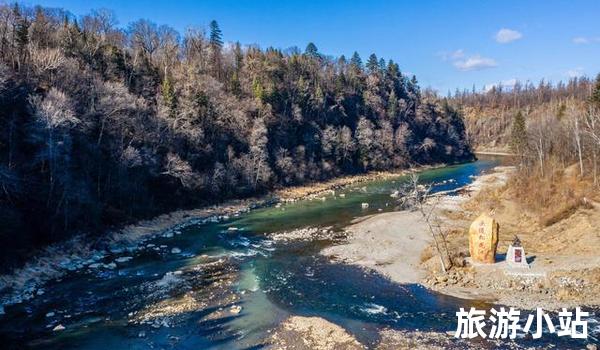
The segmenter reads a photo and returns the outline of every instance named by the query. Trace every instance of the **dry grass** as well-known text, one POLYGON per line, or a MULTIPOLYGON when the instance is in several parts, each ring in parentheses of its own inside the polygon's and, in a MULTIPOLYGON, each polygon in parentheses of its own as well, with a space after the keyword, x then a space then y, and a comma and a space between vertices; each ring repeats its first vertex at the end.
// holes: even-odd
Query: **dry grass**
POLYGON ((551 225, 569 217, 580 208, 591 208, 589 200, 598 195, 590 180, 576 176, 572 170, 573 166, 565 168, 552 162, 548 168, 554 169, 543 176, 537 171, 522 169, 512 177, 508 186, 510 190, 510 195, 526 208, 536 214, 541 225, 545 227, 551 225))
POLYGON ((434 258, 435 253, 432 246, 430 245, 423 249, 421 253, 420 260, 421 264, 426 262, 430 260, 433 256, 434 258))
POLYGON ((505 187, 498 188, 496 187, 486 187, 481 189, 473 199, 465 204, 465 208, 473 212, 488 212, 492 210, 498 209, 501 204, 501 199, 505 191, 505 187))

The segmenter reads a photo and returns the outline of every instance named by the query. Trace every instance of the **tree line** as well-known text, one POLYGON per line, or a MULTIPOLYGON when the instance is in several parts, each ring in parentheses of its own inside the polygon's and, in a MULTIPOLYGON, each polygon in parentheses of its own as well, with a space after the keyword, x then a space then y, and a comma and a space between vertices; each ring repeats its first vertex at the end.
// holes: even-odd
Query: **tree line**
POLYGON ((558 164, 561 169, 577 163, 578 175, 582 178, 590 178, 596 188, 600 183, 598 176, 600 144, 600 73, 595 81, 589 82, 587 92, 580 96, 576 95, 565 98, 560 98, 538 108, 529 108, 517 111, 514 115, 510 132, 509 147, 519 158, 519 163, 535 169, 542 178, 558 164))
POLYGON ((405 167, 422 163, 462 161, 472 159, 461 114, 448 103, 422 93, 415 77, 404 76, 395 62, 371 55, 364 64, 356 51, 350 58, 324 56, 312 42, 302 51, 297 48, 285 50, 227 43, 216 20, 204 28, 189 28, 182 35, 170 27, 142 19, 120 28, 112 11, 99 9, 79 18, 65 10, 15 5, 0 5, 0 223, 3 263, 36 248, 79 232, 100 232, 106 227, 169 210, 253 195, 278 187, 317 181, 345 174, 405 167))
POLYGON ((539 213, 543 224, 553 224, 570 215, 581 206, 588 207, 592 201, 600 200, 598 196, 600 183, 600 74, 595 80, 586 77, 571 79, 566 83, 550 84, 543 81, 536 87, 529 83, 524 85, 518 84, 512 89, 499 88, 486 91, 457 93, 450 98, 450 103, 465 114, 469 140, 474 146, 484 149, 509 151, 515 155, 518 170, 509 186, 516 198, 527 204, 529 208, 539 213))
POLYGON ((586 113, 589 106, 588 102, 594 88, 595 81, 587 77, 570 78, 566 83, 561 81, 555 84, 542 80, 536 85, 530 82, 523 83, 518 81, 513 85, 508 87, 499 84, 486 90, 478 91, 457 91, 449 96, 449 101, 455 108, 460 109, 464 116, 469 140, 473 147, 485 150, 493 150, 510 151, 511 133, 515 118, 519 112, 526 119, 531 121, 531 127, 534 128, 534 121, 538 119, 540 114, 558 116, 557 120, 562 118, 567 112, 582 115, 586 113))
POLYGON ((462 90, 457 89, 454 93, 449 94, 449 98, 464 107, 483 109, 488 108, 498 108, 502 109, 515 108, 525 108, 563 99, 572 98, 583 100, 589 97, 594 81, 585 76, 570 78, 567 82, 560 81, 555 84, 543 79, 536 84, 530 81, 524 82, 517 80, 511 85, 496 84, 488 88, 481 91, 477 91, 474 86, 472 90, 462 90))

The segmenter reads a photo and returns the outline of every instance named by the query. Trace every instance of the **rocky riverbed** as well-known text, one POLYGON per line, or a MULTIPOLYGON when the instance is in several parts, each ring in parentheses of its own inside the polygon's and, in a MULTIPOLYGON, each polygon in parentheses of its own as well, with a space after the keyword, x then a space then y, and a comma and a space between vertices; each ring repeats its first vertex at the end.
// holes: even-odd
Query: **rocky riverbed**
MULTIPOLYGON (((394 172, 378 172, 338 178, 326 182, 281 189, 262 197, 243 200, 234 200, 218 205, 189 210, 182 210, 164 214, 152 219, 141 221, 107 233, 99 238, 92 238, 84 234, 62 243, 52 245, 39 252, 26 264, 10 273, 0 276, 0 315, 4 314, 4 307, 26 301, 44 293, 44 284, 49 281, 58 279, 71 272, 88 268, 115 269, 120 259, 128 259, 127 253, 132 254, 145 248, 145 242, 161 236, 167 238, 180 234, 185 227, 201 224, 221 222, 240 215, 253 209, 276 203, 286 203, 299 201, 320 199, 348 186, 373 180, 397 177, 408 172, 408 170, 401 170, 394 172)), ((420 169, 434 168, 437 166, 425 166, 420 169)), ((150 247, 155 250, 161 247, 150 247)))
MULTIPOLYGON (((235 349, 280 345, 284 348, 343 348, 355 346, 371 348, 452 347, 467 348, 447 332, 456 328, 454 313, 458 307, 468 307, 469 302, 436 293, 417 284, 398 284, 389 279, 392 271, 402 271, 392 260, 400 260, 395 249, 378 249, 372 242, 363 244, 370 249, 356 262, 346 261, 341 254, 322 255, 330 247, 347 245, 360 238, 377 242, 376 230, 388 228, 390 246, 402 247, 393 230, 400 222, 377 226, 369 233, 355 230, 355 226, 367 223, 394 210, 394 193, 401 180, 392 178, 367 182, 328 194, 324 198, 259 208, 251 212, 211 215, 194 224, 167 229, 124 246, 115 245, 102 256, 35 290, 35 297, 6 308, 6 315, 0 316, 0 331, 9 346, 51 349, 143 347, 166 348, 173 347, 235 349), (331 340, 344 339, 342 346, 331 340)), ((423 172, 421 178, 435 184, 436 193, 449 193, 472 181, 471 177, 495 163, 478 162, 423 172)), ((406 256, 404 269, 419 268, 419 253, 406 256)), ((415 238, 406 237, 405 246, 415 245, 415 238)), ((426 276, 419 274, 406 281, 415 281, 426 276)))

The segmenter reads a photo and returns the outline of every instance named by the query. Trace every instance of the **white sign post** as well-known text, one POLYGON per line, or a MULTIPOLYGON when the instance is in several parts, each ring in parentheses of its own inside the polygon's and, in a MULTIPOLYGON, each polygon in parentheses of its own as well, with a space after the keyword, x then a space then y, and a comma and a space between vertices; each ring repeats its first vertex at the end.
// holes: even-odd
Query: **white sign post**
POLYGON ((509 267, 526 268, 531 268, 527 262, 525 252, 522 246, 517 246, 509 245, 509 246, 506 258, 507 263, 509 267))

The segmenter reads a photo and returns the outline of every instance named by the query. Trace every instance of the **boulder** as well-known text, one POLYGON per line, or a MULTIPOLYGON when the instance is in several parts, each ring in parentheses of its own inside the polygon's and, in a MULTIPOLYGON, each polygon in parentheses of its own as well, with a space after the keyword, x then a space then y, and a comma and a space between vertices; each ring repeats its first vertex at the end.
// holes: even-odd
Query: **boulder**
POLYGON ((233 314, 238 314, 242 311, 242 307, 237 305, 233 305, 235 306, 231 306, 230 311, 233 314))
POLYGON ((499 225, 496 220, 486 214, 482 214, 476 219, 472 223, 469 230, 469 249, 472 261, 479 263, 495 263, 495 258, 498 241, 499 225))

